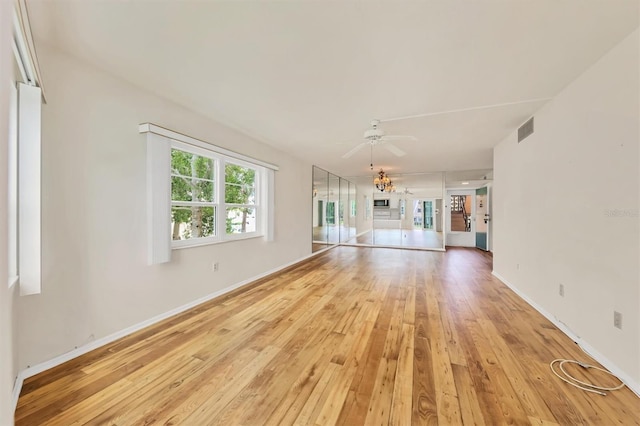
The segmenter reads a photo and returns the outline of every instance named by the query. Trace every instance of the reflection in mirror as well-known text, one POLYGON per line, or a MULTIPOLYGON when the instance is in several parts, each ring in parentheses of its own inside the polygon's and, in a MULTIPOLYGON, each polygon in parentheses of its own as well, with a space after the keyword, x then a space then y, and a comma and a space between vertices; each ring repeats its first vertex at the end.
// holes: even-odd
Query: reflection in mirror
POLYGON ((348 178, 353 182, 357 184, 363 201, 365 211, 357 223, 357 238, 350 241, 358 244, 435 249, 444 249, 444 241, 443 230, 444 226, 443 203, 444 180, 442 173, 435 173, 396 175, 389 172, 388 176, 395 187, 395 191, 382 191, 374 185, 374 176, 348 178), (366 211, 368 202, 371 203, 371 218, 366 211))
POLYGON ((354 239, 357 234, 357 213, 358 209, 357 198, 357 193, 355 184, 348 182, 349 186, 349 192, 348 190, 349 198, 349 221, 348 240, 354 239))
POLYGON ((326 210, 326 218, 327 240, 329 244, 338 244, 340 241, 341 214, 340 209, 340 178, 337 176, 329 173, 328 184, 328 192, 326 210))
POLYGON ((312 204, 313 230, 312 243, 312 251, 314 252, 326 248, 328 244, 328 239, 326 223, 326 211, 328 191, 328 172, 314 166, 313 171, 312 204))
POLYGON ((340 178, 340 201, 339 206, 340 228, 340 242, 346 242, 350 239, 351 227, 351 209, 352 207, 350 201, 350 184, 348 180, 340 178))
POLYGON ((347 241, 356 235, 357 219, 357 193, 356 186, 347 180, 314 166, 313 171, 312 204, 312 218, 313 238, 312 251, 315 252, 336 244, 347 241))

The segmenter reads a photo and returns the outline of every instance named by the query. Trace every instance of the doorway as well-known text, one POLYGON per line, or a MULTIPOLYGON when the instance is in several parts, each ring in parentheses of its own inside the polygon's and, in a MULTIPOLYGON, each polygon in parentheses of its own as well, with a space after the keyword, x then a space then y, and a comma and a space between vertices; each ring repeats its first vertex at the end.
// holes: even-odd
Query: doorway
POLYGON ((490 210, 490 203, 489 188, 486 187, 476 189, 475 201, 476 207, 475 221, 476 225, 476 247, 485 251, 489 251, 489 232, 490 210))
POLYGON ((434 210, 433 201, 429 200, 423 202, 423 210, 424 214, 423 219, 424 229, 433 229, 434 225, 434 210))
POLYGON ((445 202, 446 227, 447 231, 446 244, 451 246, 476 247, 476 215, 475 190, 448 190, 445 202))

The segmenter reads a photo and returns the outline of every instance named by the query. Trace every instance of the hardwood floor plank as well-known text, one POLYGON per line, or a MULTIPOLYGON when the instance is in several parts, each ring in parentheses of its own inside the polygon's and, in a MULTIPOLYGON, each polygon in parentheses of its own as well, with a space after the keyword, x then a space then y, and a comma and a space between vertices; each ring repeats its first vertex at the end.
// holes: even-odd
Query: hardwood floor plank
POLYGON ((452 364, 452 370, 457 389, 462 421, 462 424, 469 425, 484 425, 486 424, 482 415, 482 411, 480 407, 480 402, 477 396, 467 367, 457 364, 452 364))
POLYGON ((327 389, 329 385, 337 376, 342 367, 334 363, 330 363, 324 371, 318 383, 314 388, 311 394, 298 414, 292 424, 299 425, 306 425, 315 424, 315 420, 319 415, 325 402, 329 396, 327 389))
POLYGON ((273 346, 269 346, 260 352, 236 375, 230 380, 220 386, 207 386, 203 387, 199 394, 204 397, 201 401, 196 402, 192 400, 189 403, 181 405, 182 410, 180 410, 181 418, 177 418, 177 412, 173 415, 169 417, 169 422, 173 424, 181 423, 190 424, 205 424, 210 423, 212 419, 220 417, 222 411, 259 373, 282 349, 273 346))
MULTIPOLYGON (((397 369, 393 390, 389 423, 395 425, 407 425, 411 424, 412 410, 412 399, 413 385, 410 379, 413 375, 414 349, 414 325, 403 323, 401 339, 399 343, 399 354, 397 364, 397 369)), ((412 300, 415 301, 415 296, 412 300)))
POLYGON ((404 309, 404 300, 396 300, 393 309, 387 333, 381 360, 376 376, 366 418, 365 419, 365 424, 388 424, 391 412, 391 405, 393 399, 397 362, 399 356, 400 342, 402 334, 402 329, 404 309))
POLYGON ((317 422, 324 424, 337 424, 340 415, 346 403, 347 396, 365 353, 370 335, 375 325, 375 320, 379 314, 380 303, 367 302, 371 308, 363 312, 361 326, 358 332, 353 328, 343 341, 343 347, 348 342, 349 349, 344 356, 343 368, 340 374, 332 384, 329 398, 326 400, 322 409, 318 415, 317 422))
POLYGON ((382 359, 388 330, 395 301, 398 290, 396 287, 388 286, 388 290, 385 295, 384 303, 381 308, 370 336, 368 345, 364 355, 366 359, 360 366, 352 383, 352 386, 346 400, 341 414, 338 420, 338 424, 344 424, 348 425, 357 424, 364 424, 368 411, 370 398, 373 391, 373 387, 379 366, 382 359))
POLYGON ((412 411, 412 424, 437 424, 437 410, 435 380, 432 365, 432 354, 429 340, 430 328, 427 304, 427 281, 433 285, 433 280, 426 280, 422 274, 416 274, 416 297, 414 339, 414 357, 412 411))
MULTIPOLYGON (((375 248, 337 247, 313 258, 189 310, 26 380, 15 413, 16 425, 213 425, 338 425, 389 424, 495 425, 640 424, 639 399, 627 388, 602 397, 568 386, 550 372, 548 363, 555 357, 574 358, 594 364, 573 342, 492 275, 491 255, 473 249, 451 248, 445 253, 375 248)), ((585 378, 583 371, 575 370, 574 374, 585 378)), ((598 376, 598 382, 610 379, 598 376)))

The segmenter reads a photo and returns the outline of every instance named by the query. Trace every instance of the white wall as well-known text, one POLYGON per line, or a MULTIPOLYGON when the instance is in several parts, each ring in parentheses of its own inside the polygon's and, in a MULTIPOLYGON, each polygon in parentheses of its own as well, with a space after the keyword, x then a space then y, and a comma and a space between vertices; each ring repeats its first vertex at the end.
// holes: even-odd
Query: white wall
POLYGON ((43 107, 43 290, 41 295, 19 298, 19 363, 21 369, 46 360, 222 289, 308 255, 311 250, 309 187, 312 166, 288 155, 111 76, 39 43, 38 51, 49 103, 43 107), (138 133, 138 123, 150 122, 280 166, 275 178, 275 242, 267 243, 260 238, 174 251, 171 263, 153 266, 146 266, 145 203, 145 138, 138 133), (219 272, 211 272, 212 261, 219 261, 219 272))
POLYGON ((15 356, 16 346, 14 340, 15 333, 14 302, 15 287, 8 288, 7 284, 8 272, 7 262, 8 258, 7 209, 7 170, 8 162, 7 153, 9 105, 9 85, 13 78, 13 57, 10 48, 12 24, 13 2, 0 1, 0 145, 0 200, 4 200, 0 204, 0 238, 0 292, 0 425, 13 425, 13 415, 12 392, 17 371, 15 356))
POLYGON ((500 276, 607 359, 636 383, 640 383, 640 323, 639 216, 639 46, 639 34, 637 30, 585 72, 535 115, 535 132, 518 145, 515 132, 500 143, 494 150, 494 271, 500 276), (623 330, 613 328, 613 310, 623 313, 623 330), (561 282, 565 287, 565 296, 560 298, 558 288, 561 282))

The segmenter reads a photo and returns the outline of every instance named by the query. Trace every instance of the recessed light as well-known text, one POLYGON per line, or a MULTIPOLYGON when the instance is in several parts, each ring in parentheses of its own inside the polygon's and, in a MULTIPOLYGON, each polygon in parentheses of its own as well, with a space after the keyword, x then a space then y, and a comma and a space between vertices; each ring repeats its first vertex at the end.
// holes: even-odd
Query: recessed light
POLYGON ((464 181, 466 182, 461 182, 462 185, 467 185, 470 183, 468 182, 464 181))

